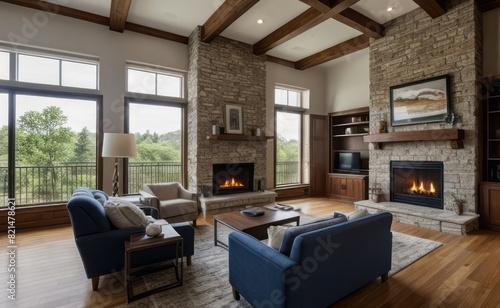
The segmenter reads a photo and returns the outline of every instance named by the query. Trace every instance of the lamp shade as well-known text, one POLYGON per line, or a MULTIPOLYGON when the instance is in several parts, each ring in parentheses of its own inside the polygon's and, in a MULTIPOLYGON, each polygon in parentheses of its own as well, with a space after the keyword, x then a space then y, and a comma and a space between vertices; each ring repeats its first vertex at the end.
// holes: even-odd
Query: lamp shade
POLYGON ((117 133, 104 133, 103 142, 102 157, 136 157, 137 153, 135 139, 135 134, 117 133))

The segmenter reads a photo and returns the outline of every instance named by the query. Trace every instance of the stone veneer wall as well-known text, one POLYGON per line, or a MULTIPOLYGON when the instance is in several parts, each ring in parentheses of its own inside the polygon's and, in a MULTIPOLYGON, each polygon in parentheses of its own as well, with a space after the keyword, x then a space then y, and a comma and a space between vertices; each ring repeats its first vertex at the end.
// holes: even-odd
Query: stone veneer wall
POLYGON ((389 202, 390 178, 390 160, 426 161, 444 161, 444 190, 445 194, 444 205, 445 210, 452 210, 453 198, 451 194, 455 194, 458 198, 466 200, 464 212, 477 213, 477 189, 479 166, 478 141, 479 128, 480 78, 482 71, 482 16, 473 0, 452 0, 448 5, 447 13, 435 19, 431 19, 421 8, 417 9, 386 24, 386 34, 384 38, 370 41, 370 132, 375 134, 375 121, 388 120, 389 132, 438 129, 449 127, 444 123, 435 123, 390 127, 390 100, 389 87, 441 75, 447 74, 451 75, 451 109, 459 119, 465 134, 464 149, 451 149, 446 141, 438 141, 390 143, 383 144, 383 150, 376 150, 370 144, 370 188, 375 183, 380 183, 384 194, 384 200, 389 202))
POLYGON ((189 39, 188 103, 188 184, 191 191, 196 190, 198 185, 211 185, 212 173, 212 163, 224 163, 251 162, 255 163, 254 177, 258 179, 266 176, 266 141, 221 141, 207 140, 206 136, 211 134, 211 121, 216 118, 220 123, 224 123, 225 105, 230 104, 241 106, 243 111, 243 131, 244 135, 250 135, 249 129, 253 127, 265 128, 266 109, 266 73, 265 56, 257 56, 253 54, 252 46, 222 37, 215 38, 210 44, 202 43, 200 37, 200 26, 191 35, 189 39))

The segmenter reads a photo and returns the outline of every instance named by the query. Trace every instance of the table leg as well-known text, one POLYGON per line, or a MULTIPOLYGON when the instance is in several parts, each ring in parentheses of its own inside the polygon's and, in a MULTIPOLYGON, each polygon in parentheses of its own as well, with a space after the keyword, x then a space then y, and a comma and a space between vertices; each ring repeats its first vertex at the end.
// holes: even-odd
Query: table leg
POLYGON ((215 218, 214 220, 214 246, 217 246, 218 241, 217 236, 217 226, 218 222, 215 218))
POLYGON ((125 257, 124 276, 125 289, 127 296, 127 303, 129 303, 132 296, 131 282, 130 279, 130 254, 128 250, 126 248, 125 251, 125 257))

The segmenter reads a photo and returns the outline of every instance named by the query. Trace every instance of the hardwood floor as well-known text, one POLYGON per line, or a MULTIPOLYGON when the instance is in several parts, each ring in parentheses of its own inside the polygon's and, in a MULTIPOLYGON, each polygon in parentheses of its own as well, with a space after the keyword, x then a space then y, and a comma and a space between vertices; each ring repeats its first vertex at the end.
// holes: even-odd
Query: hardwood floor
MULTIPOLYGON (((451 235, 393 222, 393 231, 442 242, 444 245, 391 277, 383 284, 378 280, 367 285, 338 302, 332 307, 500 307, 500 234, 488 231, 478 230, 467 236, 451 235)), ((71 227, 52 228, 20 231, 16 236, 17 251, 16 258, 16 301, 10 301, 4 288, 8 280, 7 265, 9 261, 6 253, 0 254, 0 275, 3 285, 3 294, 0 298, 0 307, 109 307, 125 304, 125 293, 121 274, 108 275, 101 278, 99 292, 91 291, 91 282, 87 279, 75 244, 71 227)), ((354 210, 352 203, 338 202, 320 198, 308 198, 283 202, 300 207, 304 214, 319 216, 330 214, 334 211, 347 212, 354 210)), ((197 224, 213 224, 213 216, 209 215, 205 220, 200 214, 197 224)), ((7 248, 6 236, 2 233, 0 245, 7 248)))

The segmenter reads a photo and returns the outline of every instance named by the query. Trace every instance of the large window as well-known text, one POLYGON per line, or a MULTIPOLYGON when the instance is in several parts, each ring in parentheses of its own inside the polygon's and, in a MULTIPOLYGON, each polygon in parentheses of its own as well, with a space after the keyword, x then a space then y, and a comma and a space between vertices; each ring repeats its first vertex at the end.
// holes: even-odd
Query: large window
POLYGON ((303 97, 309 93, 305 90, 291 88, 287 88, 283 86, 275 86, 275 120, 276 124, 275 153, 275 182, 276 186, 303 184, 304 179, 303 174, 304 159, 303 158, 303 114, 306 110, 303 105, 304 100, 303 97))
POLYGON ((162 71, 152 71, 145 69, 130 67, 127 70, 127 86, 128 92, 173 97, 180 98, 184 98, 184 75, 179 73, 162 71))
POLYGON ((126 164, 127 175, 125 179, 124 192, 129 194, 138 193, 142 188, 144 184, 166 182, 177 182, 184 184, 183 172, 184 168, 184 125, 186 101, 184 95, 185 83, 185 73, 163 68, 154 68, 132 64, 127 67, 127 89, 131 97, 126 98, 126 131, 135 134, 138 154, 136 158, 130 158, 126 164))
POLYGON ((16 86, 0 86, 0 206, 7 206, 7 198, 14 198, 17 206, 67 201, 74 190, 81 186, 97 188, 98 184, 97 173, 97 142, 98 122, 101 99, 97 94, 80 93, 74 89, 69 93, 65 87, 97 89, 97 64, 82 60, 34 54, 0 51, 0 79, 11 80, 16 86), (43 91, 32 89, 26 82, 46 85, 43 91))
POLYGON ((97 89, 98 85, 97 70, 98 68, 96 63, 89 63, 59 59, 42 56, 38 56, 22 54, 17 54, 17 81, 51 85, 82 88, 89 89, 97 89))
POLYGON ((8 199, 8 152, 9 148, 8 139, 8 117, 9 113, 8 102, 8 94, 0 92, 0 197, 1 195, 0 203, 0 207, 7 205, 8 199))

